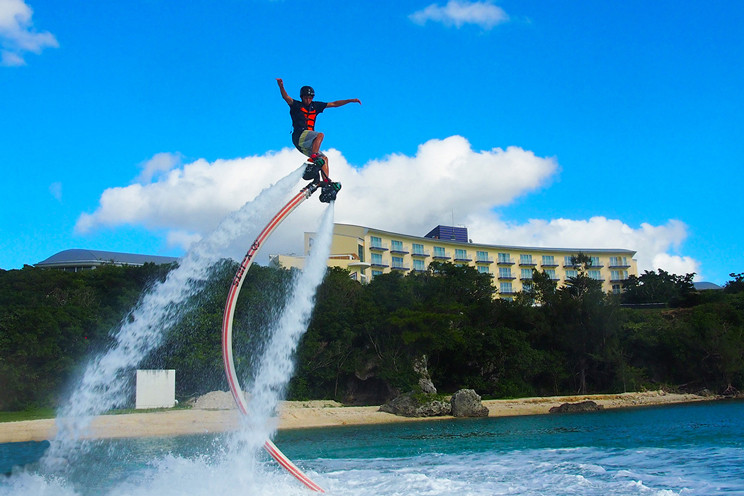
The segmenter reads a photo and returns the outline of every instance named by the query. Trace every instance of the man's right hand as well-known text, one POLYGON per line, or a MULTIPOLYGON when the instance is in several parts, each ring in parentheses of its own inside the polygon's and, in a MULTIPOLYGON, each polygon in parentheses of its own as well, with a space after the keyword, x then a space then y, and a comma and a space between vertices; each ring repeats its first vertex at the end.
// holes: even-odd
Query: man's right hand
POLYGON ((288 105, 292 105, 293 101, 293 100, 287 93, 285 89, 283 84, 283 80, 280 78, 276 78, 282 97, 286 102, 288 105))

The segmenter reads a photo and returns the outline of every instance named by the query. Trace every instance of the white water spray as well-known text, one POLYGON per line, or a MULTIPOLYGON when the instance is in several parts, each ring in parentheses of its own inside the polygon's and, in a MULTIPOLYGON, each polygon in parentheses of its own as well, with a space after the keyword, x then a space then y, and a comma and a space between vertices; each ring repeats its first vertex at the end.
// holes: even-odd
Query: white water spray
POLYGON ((60 411, 57 419, 58 433, 42 462, 48 468, 53 470, 61 468, 58 462, 71 459, 80 439, 85 436, 93 417, 124 404, 128 396, 126 374, 160 344, 166 332, 177 323, 186 310, 184 303, 201 289, 209 277, 212 267, 224 256, 231 243, 241 236, 256 233, 296 186, 303 169, 298 169, 272 186, 262 191, 258 197, 224 219, 212 233, 194 245, 179 262, 179 266, 170 272, 164 282, 157 284, 145 294, 115 334, 115 344, 106 352, 92 360, 87 367, 80 383, 71 396, 68 402, 60 411))
POLYGON ((307 329, 314 305, 316 290, 326 273, 332 240, 334 213, 332 202, 323 215, 319 229, 303 271, 296 277, 292 293, 278 321, 270 333, 270 338, 257 364, 256 376, 249 389, 251 400, 249 404, 250 411, 246 421, 247 425, 242 434, 248 434, 248 444, 255 448, 259 447, 265 439, 273 437, 277 427, 275 414, 279 401, 283 399, 285 390, 294 369, 294 356, 299 340, 307 329))

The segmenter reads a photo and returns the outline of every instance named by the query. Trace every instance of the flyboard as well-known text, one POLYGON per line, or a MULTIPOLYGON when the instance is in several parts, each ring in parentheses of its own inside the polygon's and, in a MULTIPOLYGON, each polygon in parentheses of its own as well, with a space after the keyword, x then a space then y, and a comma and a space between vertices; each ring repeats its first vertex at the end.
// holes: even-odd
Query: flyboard
MULTIPOLYGON (((249 249, 235 275, 229 290, 224 313, 222 329, 222 346, 223 358, 227 379, 233 396, 241 413, 247 415, 248 409, 235 369, 233 359, 232 332, 234 314, 239 293, 249 268, 256 254, 266 240, 282 221, 305 200, 311 196, 321 185, 314 182, 305 187, 282 208, 271 220, 258 236, 249 249)), ((314 482, 288 459, 271 440, 267 439, 264 443, 264 448, 280 465, 311 490, 323 493, 323 489, 314 482)))

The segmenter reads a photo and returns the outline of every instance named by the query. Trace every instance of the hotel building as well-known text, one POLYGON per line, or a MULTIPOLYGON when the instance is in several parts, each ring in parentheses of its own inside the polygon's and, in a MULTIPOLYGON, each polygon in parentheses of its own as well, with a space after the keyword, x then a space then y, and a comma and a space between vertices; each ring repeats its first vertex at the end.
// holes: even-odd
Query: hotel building
MULTIPOLYGON (((385 231, 368 227, 346 224, 335 224, 328 266, 346 268, 355 280, 366 282, 378 275, 395 271, 406 273, 426 271, 432 261, 448 262, 475 267, 479 272, 491 274, 499 297, 509 298, 530 284, 533 270, 544 271, 560 286, 577 274, 577 268, 571 264, 571 258, 580 252, 588 256, 592 262, 587 276, 602 282, 602 291, 619 293, 630 275, 638 275, 635 251, 624 249, 607 249, 577 248, 573 249, 477 244, 468 239, 467 228, 439 225, 423 237, 385 231)), ((281 255, 270 256, 272 264, 286 268, 304 266, 304 257, 281 255)), ((316 233, 305 233, 305 254, 309 253, 316 233)))

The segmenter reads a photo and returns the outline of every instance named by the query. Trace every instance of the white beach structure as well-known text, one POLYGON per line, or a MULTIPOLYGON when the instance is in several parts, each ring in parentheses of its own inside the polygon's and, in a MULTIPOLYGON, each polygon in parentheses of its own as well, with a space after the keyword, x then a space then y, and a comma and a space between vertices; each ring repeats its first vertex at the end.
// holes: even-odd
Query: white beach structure
POLYGON ((136 396, 135 409, 141 409, 164 408, 171 408, 176 405, 175 394, 175 370, 170 369, 166 370, 136 370, 136 396))

